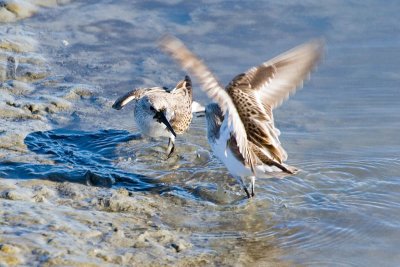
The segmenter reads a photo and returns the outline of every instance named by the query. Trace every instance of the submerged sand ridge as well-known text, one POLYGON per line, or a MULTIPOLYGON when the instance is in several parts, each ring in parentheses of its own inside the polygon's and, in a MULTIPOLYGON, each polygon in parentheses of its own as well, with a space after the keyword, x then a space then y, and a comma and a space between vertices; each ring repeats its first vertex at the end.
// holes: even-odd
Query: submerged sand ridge
MULTIPOLYGON (((14 32, 10 29, 0 32, 0 128, 0 158, 6 159, 18 154, 11 154, 6 151, 18 152, 22 155, 27 152, 23 141, 28 133, 52 129, 53 124, 65 125, 73 118, 67 115, 74 112, 74 105, 78 102, 89 100, 93 95, 94 87, 82 84, 73 84, 66 82, 62 76, 53 75, 51 67, 45 57, 40 54, 38 41, 29 33, 19 30, 14 32)), ((96 99, 94 103, 103 104, 102 99, 96 99)))
POLYGON ((23 142, 24 137, 30 132, 45 129, 50 129, 50 125, 47 123, 45 102, 40 103, 34 96, 36 88, 35 82, 48 76, 49 69, 43 57, 35 53, 37 46, 37 41, 28 35, 14 34, 9 34, 5 32, 1 32, 0 47, 0 117, 1 130, 0 141, 1 146, 0 158, 5 159, 6 155, 10 155, 8 151, 22 152, 26 151, 23 142))
POLYGON ((98 188, 76 184, 34 180, 16 183, 5 181, 0 182, 1 202, 3 207, 0 212, 2 218, 0 244, 0 263, 4 263, 9 265, 54 266, 66 265, 71 266, 105 266, 127 265, 141 263, 148 265, 154 264, 162 258, 164 263, 183 262, 191 262, 191 253, 186 250, 192 246, 186 239, 187 234, 183 231, 169 229, 159 222, 160 207, 157 203, 157 197, 137 195, 133 197, 124 189, 108 191, 98 188))
POLYGON ((39 11, 43 7, 52 7, 70 2, 70 0, 28 0, 30 1, 24 0, 0 0, 0 23, 5 22, 11 22, 30 17, 39 11))

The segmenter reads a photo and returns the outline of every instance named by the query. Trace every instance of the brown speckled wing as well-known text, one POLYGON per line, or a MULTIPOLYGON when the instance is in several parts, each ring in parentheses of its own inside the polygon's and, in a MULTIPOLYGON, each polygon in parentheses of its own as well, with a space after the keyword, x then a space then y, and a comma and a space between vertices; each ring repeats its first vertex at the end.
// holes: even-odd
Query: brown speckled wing
POLYGON ((315 40, 296 47, 272 59, 265 62, 259 66, 249 69, 245 74, 249 82, 251 87, 258 98, 260 98, 263 104, 267 104, 273 109, 277 107, 300 87, 301 87, 303 82, 308 76, 322 56, 324 44, 322 40, 315 40))
POLYGON ((253 67, 245 73, 237 75, 230 83, 226 89, 235 105, 247 133, 248 140, 261 149, 274 160, 280 163, 287 159, 287 155, 280 143, 278 138, 279 132, 274 126, 272 109, 280 105, 290 94, 294 92, 308 75, 322 54, 323 43, 320 41, 313 41, 297 47, 273 59, 268 61, 257 67, 253 67))
POLYGON ((235 77, 226 88, 227 91, 235 105, 238 113, 245 128, 247 135, 247 139, 255 145, 263 149, 272 158, 280 162, 286 160, 287 156, 279 141, 277 132, 275 129, 272 117, 272 113, 270 109, 266 110, 265 106, 261 102, 252 92, 253 91, 246 75, 242 74, 235 77))
POLYGON ((195 56, 180 40, 171 36, 164 36, 160 41, 160 47, 173 58, 186 70, 198 79, 202 86, 203 91, 205 91, 208 96, 219 105, 223 113, 228 116, 228 125, 231 127, 233 135, 236 139, 239 150, 245 160, 248 164, 254 170, 253 158, 252 153, 248 148, 246 131, 232 100, 228 94, 219 84, 214 76, 208 68, 204 65, 202 61, 195 56))
POLYGON ((193 117, 192 110, 192 84, 191 80, 189 76, 185 76, 185 79, 178 82, 176 86, 171 92, 171 96, 169 97, 171 104, 174 108, 174 115, 170 121, 172 126, 176 132, 176 133, 181 134, 185 132, 189 127, 193 117))
POLYGON ((171 92, 173 94, 180 94, 185 96, 185 97, 192 102, 192 83, 190 78, 187 74, 184 79, 184 80, 179 81, 175 87, 171 92))

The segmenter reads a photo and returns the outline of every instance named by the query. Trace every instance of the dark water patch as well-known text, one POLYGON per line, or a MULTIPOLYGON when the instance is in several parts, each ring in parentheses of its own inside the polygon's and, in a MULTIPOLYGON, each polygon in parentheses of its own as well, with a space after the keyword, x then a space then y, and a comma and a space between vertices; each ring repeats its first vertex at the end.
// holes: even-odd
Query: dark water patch
POLYGON ((58 129, 59 130, 41 132, 41 131, 29 134, 25 139, 25 144, 27 145, 28 149, 38 154, 48 155, 52 155, 52 159, 59 163, 87 166, 101 166, 109 164, 115 157, 113 152, 117 144, 139 138, 139 136, 128 133, 130 132, 119 130, 102 130, 95 132, 86 132, 58 129))
POLYGON ((133 191, 150 191, 165 190, 164 186, 156 184, 148 177, 144 175, 133 173, 127 173, 119 170, 113 166, 112 161, 115 157, 113 151, 116 145, 139 137, 125 131, 111 130, 103 130, 95 132, 86 132, 61 129, 50 131, 41 131, 32 133, 27 136, 24 141, 29 150, 41 155, 47 155, 49 159, 54 161, 55 165, 8 162, 4 162, 0 163, 0 172, 4 178, 23 179, 45 179, 59 181, 64 181, 81 183, 98 186, 126 186, 133 191))
POLYGON ((33 132, 26 136, 24 142, 29 150, 54 162, 54 164, 22 163, 8 161, 0 163, 0 173, 4 178, 21 179, 46 179, 56 181, 66 181, 86 184, 90 186, 123 187, 131 191, 146 191, 167 196, 182 198, 186 201, 204 201, 212 203, 226 203, 233 200, 225 199, 218 194, 215 186, 209 187, 210 184, 185 184, 193 176, 200 176, 204 174, 189 169, 194 164, 191 160, 187 160, 176 154, 174 159, 166 160, 163 148, 159 147, 152 141, 145 140, 138 134, 133 134, 124 130, 101 130, 92 132, 63 129, 33 132), (149 161, 159 167, 153 170, 149 164, 149 161), (130 168, 121 169, 121 162, 125 164, 130 168), (176 172, 177 166, 181 166, 181 171, 176 172))

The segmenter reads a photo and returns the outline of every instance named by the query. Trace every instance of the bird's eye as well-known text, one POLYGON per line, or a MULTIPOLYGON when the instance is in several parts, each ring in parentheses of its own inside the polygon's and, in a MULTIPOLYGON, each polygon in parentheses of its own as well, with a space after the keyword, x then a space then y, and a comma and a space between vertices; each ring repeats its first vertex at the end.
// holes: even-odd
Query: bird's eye
POLYGON ((150 110, 154 111, 155 110, 154 107, 150 106, 150 110))

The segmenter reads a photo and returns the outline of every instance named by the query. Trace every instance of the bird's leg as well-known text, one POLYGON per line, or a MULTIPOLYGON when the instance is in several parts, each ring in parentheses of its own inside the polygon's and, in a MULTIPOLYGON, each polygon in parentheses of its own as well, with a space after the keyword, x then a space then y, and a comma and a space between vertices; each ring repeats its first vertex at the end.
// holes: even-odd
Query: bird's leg
POLYGON ((243 177, 237 176, 236 178, 239 183, 246 193, 247 197, 250 198, 251 198, 251 196, 242 178, 243 177))
POLYGON ((173 154, 175 147, 175 143, 174 145, 175 137, 173 136, 169 138, 169 141, 167 151, 168 154, 167 158, 171 158, 169 157, 173 154))
POLYGON ((246 186, 243 187, 245 191, 248 198, 250 199, 252 197, 249 192, 246 186))
POLYGON ((251 197, 254 197, 255 195, 255 176, 251 176, 251 197))

